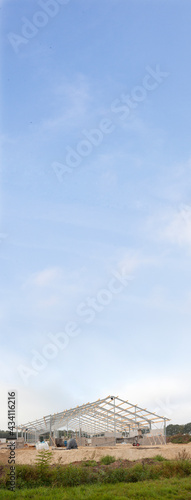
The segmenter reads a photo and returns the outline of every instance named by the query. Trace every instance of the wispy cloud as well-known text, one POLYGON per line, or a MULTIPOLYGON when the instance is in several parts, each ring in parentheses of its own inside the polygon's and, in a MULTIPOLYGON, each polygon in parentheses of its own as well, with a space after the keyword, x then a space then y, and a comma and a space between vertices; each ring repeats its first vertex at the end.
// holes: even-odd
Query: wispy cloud
POLYGON ((76 79, 70 82, 65 80, 59 84, 56 84, 52 91, 52 99, 57 110, 56 116, 54 112, 53 112, 51 117, 44 119, 40 125, 42 130, 59 130, 59 131, 76 127, 88 120, 89 121, 90 107, 93 97, 89 82, 82 74, 76 76, 76 79))
POLYGON ((189 419, 189 412, 191 407, 189 402, 191 394, 189 382, 182 384, 182 379, 181 375, 174 374, 168 377, 168 384, 166 379, 163 375, 159 377, 157 373, 153 373, 152 378, 143 376, 143 380, 135 381, 129 381, 128 385, 122 384, 121 391, 123 397, 133 403, 137 403, 140 405, 146 405, 148 409, 157 413, 162 416, 166 416, 167 418, 172 419, 172 423, 177 423, 178 421, 181 423, 187 423, 187 420, 184 420, 182 416, 182 401, 186 407, 186 413, 187 411, 186 419, 189 419), (176 422, 174 420, 174 416, 176 413, 176 422))
POLYGON ((58 268, 51 268, 47 269, 44 269, 44 270, 37 273, 33 274, 29 281, 32 285, 36 285, 38 287, 49 287, 53 285, 55 281, 60 276, 61 272, 62 271, 58 268))
POLYGON ((171 214, 171 216, 165 225, 163 230, 161 233, 161 237, 168 240, 170 243, 175 244, 182 246, 191 246, 191 206, 187 205, 181 207, 179 212, 175 212, 171 214))

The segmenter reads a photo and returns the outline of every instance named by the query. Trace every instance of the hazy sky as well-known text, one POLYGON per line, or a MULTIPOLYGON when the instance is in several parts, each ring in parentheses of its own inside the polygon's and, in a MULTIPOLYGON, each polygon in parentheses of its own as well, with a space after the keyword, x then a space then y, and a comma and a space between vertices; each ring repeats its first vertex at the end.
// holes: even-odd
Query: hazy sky
POLYGON ((191 55, 190 0, 24 0, 1 0, 2 29, 3 109, 0 242, 1 272, 0 328, 1 332, 1 401, 0 428, 7 428, 7 390, 18 390, 18 422, 22 423, 111 394, 115 394, 172 419, 172 423, 185 423, 191 420, 190 358, 191 280, 191 203, 190 196, 191 156, 190 133, 191 128, 190 59, 191 55))

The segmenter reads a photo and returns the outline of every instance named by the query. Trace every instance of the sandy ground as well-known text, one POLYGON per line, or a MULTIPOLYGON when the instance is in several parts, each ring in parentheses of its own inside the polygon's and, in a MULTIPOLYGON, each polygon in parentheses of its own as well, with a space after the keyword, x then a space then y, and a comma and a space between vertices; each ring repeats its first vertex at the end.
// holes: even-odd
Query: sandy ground
MULTIPOLYGON (((170 444, 158 446, 137 448, 132 446, 131 444, 121 444, 111 447, 80 447, 76 450, 68 450, 60 448, 54 449, 52 451, 53 455, 52 460, 52 464, 55 464, 59 462, 63 464, 68 464, 74 462, 85 460, 94 460, 98 462, 102 456, 108 454, 113 456, 117 459, 123 459, 136 460, 153 457, 158 454, 159 454, 168 459, 173 459, 178 458, 178 453, 184 450, 188 453, 191 459, 191 443, 182 445, 169 443, 170 444)), ((38 452, 33 448, 16 449, 16 464, 32 464, 34 463, 38 452)), ((0 449, 0 464, 7 464, 9 453, 6 449, 0 449)))

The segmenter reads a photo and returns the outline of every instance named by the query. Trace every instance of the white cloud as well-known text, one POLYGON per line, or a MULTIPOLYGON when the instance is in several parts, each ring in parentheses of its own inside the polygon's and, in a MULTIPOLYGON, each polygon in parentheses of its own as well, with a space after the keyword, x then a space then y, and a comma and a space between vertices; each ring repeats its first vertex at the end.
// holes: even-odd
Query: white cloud
POLYGON ((144 376, 143 373, 141 378, 139 373, 139 379, 134 381, 131 380, 122 386, 120 391, 123 399, 127 399, 132 403, 142 407, 146 405, 148 410, 152 412, 155 412, 160 415, 168 418, 172 420, 172 423, 186 423, 190 421, 190 407, 191 409, 190 400, 191 394, 190 389, 190 385, 184 374, 180 375, 175 373, 170 376, 166 375, 167 376, 152 374, 151 373, 149 378, 144 376))
POLYGON ((166 227, 163 232, 163 237, 170 241, 172 243, 180 245, 191 245, 191 206, 185 205, 181 207, 179 212, 172 214, 171 219, 167 223, 166 227))
POLYGON ((132 273, 139 267, 141 263, 141 259, 137 256, 132 253, 127 253, 124 258, 120 261, 118 265, 118 269, 124 274, 130 274, 132 273))
POLYGON ((59 85, 55 86, 53 91, 54 97, 58 107, 56 115, 44 120, 41 124, 40 128, 45 130, 56 129, 60 129, 60 127, 67 127, 67 130, 70 126, 74 127, 78 123, 80 124, 82 119, 87 119, 90 104, 92 99, 88 83, 83 75, 78 75, 75 82, 69 83, 71 82, 64 81, 59 85))
POLYGON ((117 266, 120 271, 125 274, 130 274, 137 270, 140 267, 153 267, 153 266, 157 267, 161 265, 162 261, 162 257, 152 256, 151 255, 145 256, 139 251, 134 249, 130 249, 132 250, 124 251, 124 256, 120 258, 118 256, 118 262, 117 266))
POLYGON ((38 287, 45 287, 53 285, 56 279, 57 280, 60 276, 62 271, 61 270, 61 269, 54 267, 55 268, 51 268, 45 269, 42 271, 33 274, 29 281, 32 285, 36 285, 38 287))

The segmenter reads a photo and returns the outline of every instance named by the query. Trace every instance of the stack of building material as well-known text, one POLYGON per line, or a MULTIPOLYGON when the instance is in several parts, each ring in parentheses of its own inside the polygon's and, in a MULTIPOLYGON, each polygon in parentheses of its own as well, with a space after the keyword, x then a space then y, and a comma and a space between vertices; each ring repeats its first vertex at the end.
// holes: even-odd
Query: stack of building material
POLYGON ((18 437, 20 438, 17 438, 16 442, 16 446, 14 447, 19 448, 23 448, 24 446, 24 438, 22 437, 18 437))

